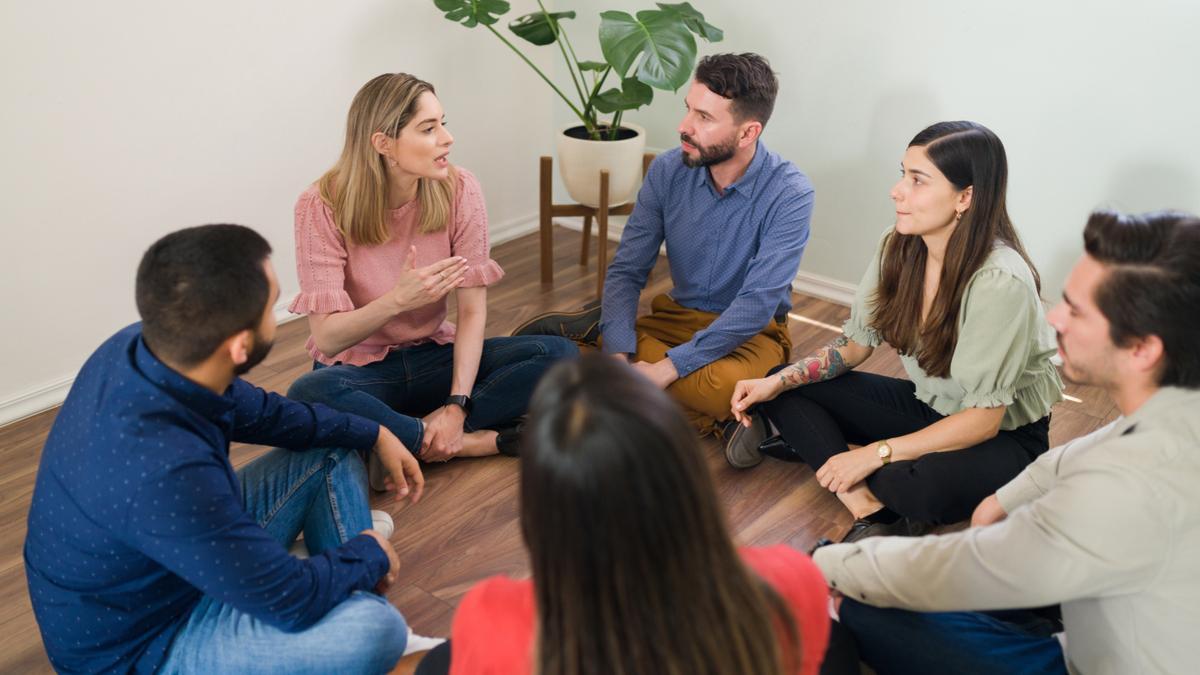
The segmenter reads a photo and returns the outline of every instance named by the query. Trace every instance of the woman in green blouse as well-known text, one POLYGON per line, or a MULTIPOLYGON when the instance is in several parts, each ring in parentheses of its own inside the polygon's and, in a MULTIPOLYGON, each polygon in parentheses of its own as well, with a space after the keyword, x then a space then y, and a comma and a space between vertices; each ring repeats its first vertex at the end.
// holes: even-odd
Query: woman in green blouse
POLYGON ((739 469, 758 464, 763 453, 811 465, 820 484, 836 494, 856 520, 845 541, 878 534, 918 534, 931 524, 966 520, 978 502, 1014 477, 1048 447, 1049 411, 1061 399, 1062 383, 1049 359, 1055 352, 1055 335, 1045 321, 1038 276, 1009 218, 1005 201, 1007 165, 1004 147, 993 132, 974 122, 941 122, 924 129, 910 142, 902 161, 902 177, 890 192, 896 208, 896 224, 882 236, 857 292, 843 335, 807 358, 773 371, 765 378, 738 382, 730 405, 740 425, 726 441, 726 458, 739 469), (884 340, 898 350, 909 381, 854 371, 884 340), (759 445, 767 434, 769 419, 783 439, 759 445))

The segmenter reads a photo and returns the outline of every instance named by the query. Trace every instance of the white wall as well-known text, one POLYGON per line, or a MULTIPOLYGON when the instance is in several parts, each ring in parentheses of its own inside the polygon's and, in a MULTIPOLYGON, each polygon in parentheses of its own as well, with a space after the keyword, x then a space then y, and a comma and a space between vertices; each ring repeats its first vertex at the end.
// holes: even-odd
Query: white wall
MULTIPOLYGON (((808 172, 817 189, 812 238, 800 271, 856 284, 878 235, 893 219, 889 195, 906 142, 928 123, 946 119, 972 119, 991 127, 1006 144, 1010 165, 1009 210, 1044 279, 1043 296, 1056 298, 1069 268, 1081 250, 1081 230, 1090 210, 1103 205, 1137 211, 1171 207, 1200 213, 1200 95, 1195 71, 1200 61, 1200 3, 1190 0, 1064 2, 1059 0, 879 2, 864 0, 825 2, 785 0, 697 0, 692 4, 727 33, 724 43, 701 44, 701 52, 754 51, 767 57, 781 77, 781 93, 763 141, 808 172)), ((675 146, 684 90, 675 95, 657 91, 654 106, 629 116, 647 127, 652 146, 675 146)), ((580 13, 593 15, 612 6, 628 9, 648 7, 650 2, 586 0, 580 13)))
MULTIPOLYGON (((417 74, 437 85, 457 144, 451 159, 478 174, 487 195, 493 231, 529 220, 537 210, 535 156, 552 149, 552 106, 547 89, 495 37, 446 22, 430 0, 376 0, 342 3, 313 1, 172 3, 141 0, 116 3, 5 2, 0 10, 0 87, 6 100, 0 114, 3 249, 0 270, 0 374, 0 423, 56 402, 88 354, 114 330, 137 319, 132 290, 136 264, 151 241, 176 228, 209 222, 237 222, 255 227, 272 242, 285 302, 298 290, 293 255, 292 208, 297 195, 335 160, 341 146, 346 112, 354 92, 373 75, 400 70, 417 74)), ((517 0, 513 15, 537 8, 535 0, 517 0)))

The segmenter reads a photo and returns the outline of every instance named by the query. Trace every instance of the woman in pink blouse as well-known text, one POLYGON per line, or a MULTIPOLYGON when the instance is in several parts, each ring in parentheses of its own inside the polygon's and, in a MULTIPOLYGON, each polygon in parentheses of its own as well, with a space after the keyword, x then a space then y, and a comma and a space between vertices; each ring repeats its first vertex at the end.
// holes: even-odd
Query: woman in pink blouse
POLYGON ((423 461, 444 461, 453 457, 516 453, 515 420, 525 412, 533 388, 544 371, 555 361, 578 353, 567 339, 540 336, 484 339, 487 287, 502 278, 504 272, 489 256, 486 209, 479 183, 471 173, 448 162, 453 138, 445 127, 443 110, 432 86, 406 73, 378 75, 357 93, 349 111, 344 149, 337 164, 301 195, 295 209, 296 259, 301 290, 289 310, 308 315, 312 335, 306 345, 315 362, 313 371, 296 380, 287 394, 294 399, 321 403, 383 423, 423 461), (448 293, 456 292, 457 324, 446 321, 448 293))

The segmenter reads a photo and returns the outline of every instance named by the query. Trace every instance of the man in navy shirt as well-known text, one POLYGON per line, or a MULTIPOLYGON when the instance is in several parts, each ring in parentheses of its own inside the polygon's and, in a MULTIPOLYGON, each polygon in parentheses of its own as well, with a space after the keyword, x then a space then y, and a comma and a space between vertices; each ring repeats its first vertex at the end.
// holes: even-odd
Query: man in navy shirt
POLYGON ((619 355, 677 399, 700 431, 711 431, 729 419, 733 389, 739 378, 758 377, 789 359, 790 343, 787 327, 791 288, 808 237, 814 190, 808 178, 794 165, 768 150, 759 137, 772 112, 779 83, 766 60, 755 54, 721 54, 701 59, 685 101, 687 111, 679 128, 681 145, 658 156, 650 167, 607 274, 602 304, 575 312, 543 315, 518 328, 514 334, 555 334, 602 346, 604 352, 619 355), (653 299, 649 316, 637 317, 638 298, 665 242, 674 289, 653 299))
POLYGON ((377 453, 399 493, 418 500, 424 481, 414 457, 389 431, 367 420, 262 391, 237 377, 267 356, 276 328, 272 309, 279 292, 266 241, 250 229, 234 225, 211 225, 180 230, 159 240, 146 253, 137 272, 136 297, 142 323, 124 328, 99 347, 82 368, 46 440, 33 497, 24 552, 32 604, 51 663, 61 672, 247 672, 266 668, 291 672, 362 672, 390 670, 406 647, 406 625, 399 613, 378 594, 396 579, 398 560, 388 540, 372 528, 361 449, 377 453), (230 441, 281 446, 235 473, 228 458, 230 441), (311 557, 293 558, 285 547, 302 533, 311 557))

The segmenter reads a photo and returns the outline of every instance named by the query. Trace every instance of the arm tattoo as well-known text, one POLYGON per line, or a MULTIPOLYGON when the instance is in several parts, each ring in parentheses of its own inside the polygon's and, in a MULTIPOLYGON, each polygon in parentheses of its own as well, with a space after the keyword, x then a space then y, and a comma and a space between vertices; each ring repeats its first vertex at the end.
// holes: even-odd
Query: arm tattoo
POLYGON ((845 335, 842 335, 821 349, 815 355, 792 364, 778 373, 782 383, 786 388, 791 388, 832 379, 850 370, 846 364, 839 350, 850 342, 845 335))

